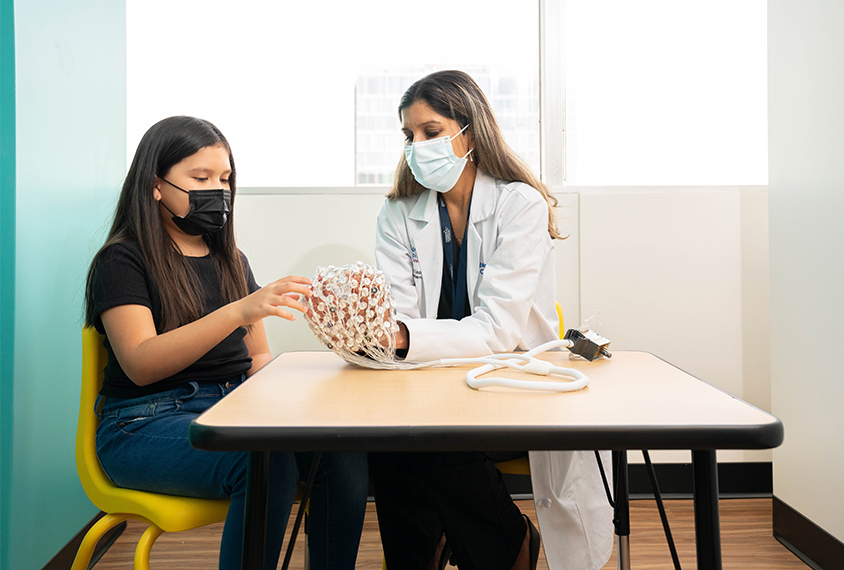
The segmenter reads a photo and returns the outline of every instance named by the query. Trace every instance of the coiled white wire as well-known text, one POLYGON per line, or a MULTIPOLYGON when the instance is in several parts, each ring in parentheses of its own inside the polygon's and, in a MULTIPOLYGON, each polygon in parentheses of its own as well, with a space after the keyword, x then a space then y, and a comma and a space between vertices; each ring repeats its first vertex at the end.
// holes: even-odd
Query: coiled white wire
POLYGON ((437 360, 418 364, 414 368, 455 366, 470 364, 483 364, 467 372, 466 377, 467 384, 474 389, 496 386, 533 390, 567 392, 580 390, 588 384, 589 378, 578 370, 555 366, 546 361, 534 357, 539 354, 558 347, 570 348, 573 344, 571 340, 559 339, 541 345, 525 353, 508 353, 472 358, 454 358, 437 360), (569 379, 565 381, 535 381, 496 377, 478 378, 479 376, 504 367, 511 368, 521 372, 544 376, 551 375, 569 379))

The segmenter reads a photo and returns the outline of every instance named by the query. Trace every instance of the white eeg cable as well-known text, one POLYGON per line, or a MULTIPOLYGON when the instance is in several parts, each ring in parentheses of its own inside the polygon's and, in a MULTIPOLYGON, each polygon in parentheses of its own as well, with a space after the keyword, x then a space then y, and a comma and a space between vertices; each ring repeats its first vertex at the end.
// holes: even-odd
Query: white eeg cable
POLYGON ((589 378, 578 370, 555 366, 548 362, 533 357, 551 349, 561 347, 569 348, 574 345, 571 340, 558 339, 539 346, 525 353, 514 353, 496 354, 484 357, 443 359, 424 363, 418 367, 456 366, 470 364, 483 364, 467 372, 466 377, 467 384, 474 389, 495 386, 500 386, 531 390, 565 392, 580 390, 588 384, 589 378), (496 377, 478 378, 479 376, 504 367, 511 368, 521 372, 545 376, 552 375, 571 379, 563 382, 535 381, 496 377))

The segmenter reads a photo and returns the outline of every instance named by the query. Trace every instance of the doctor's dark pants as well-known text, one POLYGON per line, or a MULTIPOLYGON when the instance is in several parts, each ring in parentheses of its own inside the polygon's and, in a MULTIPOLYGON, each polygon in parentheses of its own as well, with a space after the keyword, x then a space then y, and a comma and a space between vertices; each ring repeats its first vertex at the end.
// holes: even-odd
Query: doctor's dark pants
MULTIPOLYGON (((510 570, 524 541, 527 528, 524 518, 510 497, 500 472, 494 467, 493 458, 482 452, 444 452, 440 453, 369 453, 370 474, 374 490, 380 531, 387 568, 414 569, 424 570, 431 560, 444 532, 460 570, 510 570)), ((521 454, 512 454, 507 457, 495 457, 495 461, 511 459, 521 454)))

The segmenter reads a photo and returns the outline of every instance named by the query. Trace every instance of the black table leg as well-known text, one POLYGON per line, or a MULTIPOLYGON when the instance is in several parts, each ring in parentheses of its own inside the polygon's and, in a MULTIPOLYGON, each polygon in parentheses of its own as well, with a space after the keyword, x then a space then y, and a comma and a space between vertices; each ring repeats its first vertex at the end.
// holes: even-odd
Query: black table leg
POLYGON ((716 450, 692 450, 692 457, 694 481, 694 504, 695 526, 698 570, 722 570, 720 535, 718 478, 716 454, 716 450))
POLYGON ((249 461, 247 471, 247 482, 245 498, 244 529, 242 560, 242 570, 263 570, 265 565, 266 535, 266 525, 268 509, 268 495, 270 467, 270 452, 248 452, 249 461))
POLYGON ((617 538, 617 557, 619 570, 630 570, 630 564, 629 538, 630 532, 629 507, 629 493, 628 474, 627 451, 612 451, 613 465, 613 476, 615 491, 614 496, 615 504, 613 521, 617 538))

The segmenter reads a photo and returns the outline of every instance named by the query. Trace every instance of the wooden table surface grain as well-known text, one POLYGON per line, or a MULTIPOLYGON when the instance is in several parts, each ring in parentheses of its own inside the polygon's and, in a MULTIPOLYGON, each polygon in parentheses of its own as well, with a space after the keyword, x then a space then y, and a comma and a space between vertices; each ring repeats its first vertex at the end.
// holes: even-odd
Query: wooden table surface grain
MULTIPOLYGON (((780 444, 783 429, 778 419, 696 378, 647 352, 616 352, 612 359, 570 360, 565 352, 547 352, 541 357, 559 366, 576 368, 591 378, 587 387, 580 391, 559 393, 500 388, 472 389, 464 381, 469 366, 398 371, 362 369, 349 365, 331 352, 294 352, 282 354, 197 420, 192 438, 202 448, 207 434, 234 436, 273 431, 281 439, 318 430, 321 438, 332 432, 354 439, 355 434, 403 434, 409 437, 424 430, 426 437, 479 433, 483 431, 506 438, 520 433, 538 443, 538 449, 591 449, 603 433, 614 446, 602 448, 767 448, 780 444), (559 441, 562 432, 592 434, 591 441, 559 441), (672 435, 682 436, 685 431, 699 436, 676 446, 672 435), (649 446, 638 436, 650 434, 655 437, 649 446), (637 440, 627 444, 626 434, 637 440), (556 434, 543 439, 540 434, 556 434)), ((499 370, 489 374, 542 381, 544 377, 499 370)))

